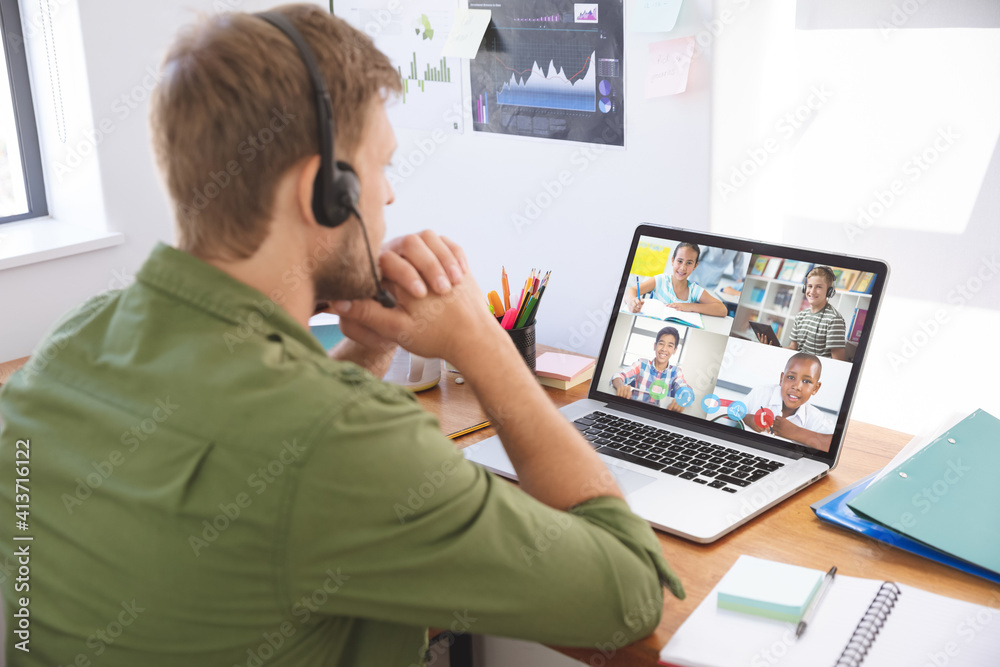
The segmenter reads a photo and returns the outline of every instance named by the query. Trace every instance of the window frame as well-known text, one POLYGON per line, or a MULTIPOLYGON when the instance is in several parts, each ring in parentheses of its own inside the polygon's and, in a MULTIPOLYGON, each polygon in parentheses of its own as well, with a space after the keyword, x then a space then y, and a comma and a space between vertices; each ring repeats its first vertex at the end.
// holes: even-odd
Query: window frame
POLYGON ((0 0, 0 25, 11 93, 28 209, 26 213, 0 217, 0 224, 22 220, 44 217, 49 214, 46 195, 41 153, 31 88, 20 10, 17 0, 0 0))

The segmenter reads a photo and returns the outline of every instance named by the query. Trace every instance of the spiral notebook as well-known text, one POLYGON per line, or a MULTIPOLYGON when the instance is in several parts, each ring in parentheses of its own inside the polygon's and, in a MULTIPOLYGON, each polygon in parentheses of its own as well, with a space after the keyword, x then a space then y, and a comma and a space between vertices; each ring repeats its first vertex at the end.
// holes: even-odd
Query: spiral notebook
POLYGON ((931 593, 905 585, 838 574, 808 627, 800 638, 795 639, 795 624, 717 608, 718 584, 681 626, 660 654, 660 664, 681 667, 744 667, 755 665, 774 667, 796 667, 804 665, 847 667, 894 667, 926 664, 953 667, 996 667, 1000 662, 1000 610, 931 593))

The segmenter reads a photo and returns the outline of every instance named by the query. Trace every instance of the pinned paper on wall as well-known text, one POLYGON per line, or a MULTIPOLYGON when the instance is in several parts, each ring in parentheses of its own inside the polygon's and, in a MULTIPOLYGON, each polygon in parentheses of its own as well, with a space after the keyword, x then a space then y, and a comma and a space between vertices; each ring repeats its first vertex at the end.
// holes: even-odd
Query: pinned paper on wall
POLYGON ((691 61, 694 55, 695 43, 694 36, 650 44, 645 89, 645 99, 674 95, 685 91, 687 86, 691 61))
POLYGON ((630 6, 632 17, 631 28, 632 32, 668 32, 674 29, 679 15, 683 0, 640 0, 630 6))
POLYGON ((457 9, 453 25, 443 52, 444 57, 475 58, 484 34, 491 21, 491 10, 475 9, 457 9))

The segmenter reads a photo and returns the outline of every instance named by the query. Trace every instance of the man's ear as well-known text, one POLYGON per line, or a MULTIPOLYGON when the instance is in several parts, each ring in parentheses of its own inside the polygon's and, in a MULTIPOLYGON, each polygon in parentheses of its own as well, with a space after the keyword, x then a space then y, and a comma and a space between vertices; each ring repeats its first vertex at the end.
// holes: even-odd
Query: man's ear
POLYGON ((812 393, 813 395, 817 394, 821 387, 822 383, 818 381, 815 384, 814 389, 812 393))
POLYGON ((316 154, 299 163, 298 170, 298 176, 296 184, 296 203, 299 215, 310 227, 318 225, 312 206, 315 181, 321 162, 320 156, 316 154))

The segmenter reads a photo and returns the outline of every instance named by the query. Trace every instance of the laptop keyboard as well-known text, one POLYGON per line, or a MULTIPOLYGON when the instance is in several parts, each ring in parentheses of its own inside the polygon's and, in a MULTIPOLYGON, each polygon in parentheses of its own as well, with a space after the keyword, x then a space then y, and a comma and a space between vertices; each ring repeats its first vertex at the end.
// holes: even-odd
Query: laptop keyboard
POLYGON ((621 417, 598 411, 576 420, 574 425, 600 454, 632 463, 729 493, 735 493, 782 467, 783 463, 675 433, 621 417))

